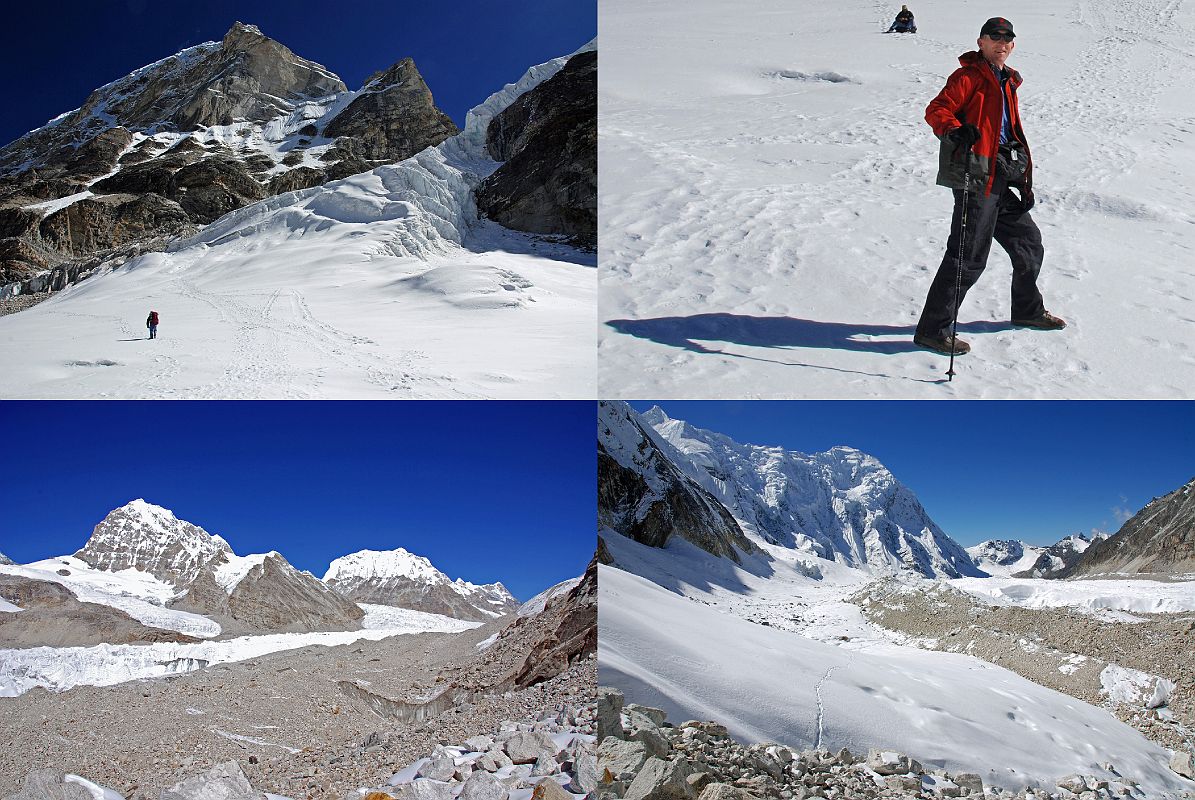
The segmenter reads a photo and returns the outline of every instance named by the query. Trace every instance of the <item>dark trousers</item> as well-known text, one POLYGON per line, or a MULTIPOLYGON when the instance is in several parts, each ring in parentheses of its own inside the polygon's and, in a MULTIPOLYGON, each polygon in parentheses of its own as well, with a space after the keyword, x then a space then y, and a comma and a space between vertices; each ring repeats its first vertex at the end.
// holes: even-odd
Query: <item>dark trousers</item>
MULTIPOLYGON (((1012 319, 1032 319, 1044 313, 1043 300, 1036 284, 1044 255, 1040 232, 1018 197, 1009 189, 1005 180, 997 175, 990 194, 985 196, 982 192, 969 192, 968 201, 966 240, 964 244, 959 304, 984 271, 993 239, 1006 251, 1012 262, 1012 319)), ((956 189, 953 216, 945 254, 932 283, 917 328, 917 334, 944 338, 949 336, 955 307, 955 288, 963 199, 963 191, 956 189)))

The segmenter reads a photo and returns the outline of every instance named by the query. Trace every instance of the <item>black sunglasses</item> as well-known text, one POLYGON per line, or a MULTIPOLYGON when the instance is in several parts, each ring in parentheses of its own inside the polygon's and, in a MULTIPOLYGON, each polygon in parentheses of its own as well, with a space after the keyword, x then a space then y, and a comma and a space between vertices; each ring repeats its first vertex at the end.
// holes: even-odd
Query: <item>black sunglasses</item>
POLYGON ((1003 34, 995 33, 993 34, 988 34, 987 37, 993 41, 1010 43, 1014 41, 1015 36, 1012 34, 1003 34))

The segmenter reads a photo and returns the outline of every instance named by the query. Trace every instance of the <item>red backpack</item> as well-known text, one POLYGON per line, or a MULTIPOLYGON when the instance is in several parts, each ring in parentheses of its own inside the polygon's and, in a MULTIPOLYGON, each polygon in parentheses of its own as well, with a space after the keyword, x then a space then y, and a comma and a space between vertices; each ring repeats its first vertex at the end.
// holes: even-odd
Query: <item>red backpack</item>
POLYGON ((150 318, 151 324, 155 326, 159 324, 159 314, 155 311, 151 313, 150 318))

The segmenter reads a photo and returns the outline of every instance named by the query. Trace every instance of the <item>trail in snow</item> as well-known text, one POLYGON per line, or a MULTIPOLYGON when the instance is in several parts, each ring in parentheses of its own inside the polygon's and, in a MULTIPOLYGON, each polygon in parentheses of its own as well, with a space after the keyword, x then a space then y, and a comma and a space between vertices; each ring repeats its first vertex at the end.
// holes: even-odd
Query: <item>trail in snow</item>
POLYGON ((892 6, 861 0, 795 12, 785 0, 765 0, 730 14, 717 0, 697 0, 681 8, 664 0, 611 0, 602 4, 600 263, 600 390, 604 396, 740 397, 1189 397, 1195 389, 1195 277, 1184 265, 1195 246, 1195 193, 1184 166, 1195 156, 1195 99, 1182 80, 1194 63, 1195 9, 1167 0, 1081 0, 1055 13, 1027 0, 1012 0, 1000 10, 1018 26, 1018 48, 1009 62, 1026 76, 1019 97, 1035 161, 1036 210, 1047 252, 1040 282, 1048 307, 1072 323, 1058 334, 1016 330, 1009 325, 1009 262, 998 246, 960 314, 960 332, 975 348, 957 364, 958 378, 944 384, 945 360, 912 345, 912 333, 933 274, 942 257, 951 207, 950 192, 934 185, 938 144, 923 118, 924 108, 974 42, 984 14, 944 0, 928 0, 917 8, 920 34, 884 36, 892 6))

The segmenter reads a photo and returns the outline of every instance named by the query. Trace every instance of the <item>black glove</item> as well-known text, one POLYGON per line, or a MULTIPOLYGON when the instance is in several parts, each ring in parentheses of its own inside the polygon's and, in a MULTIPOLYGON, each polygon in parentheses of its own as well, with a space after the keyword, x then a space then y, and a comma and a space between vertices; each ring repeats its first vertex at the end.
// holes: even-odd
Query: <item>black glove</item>
POLYGON ((972 124, 964 124, 945 134, 955 145, 970 150, 973 146, 980 138, 980 133, 977 127, 972 124))
POLYGON ((1022 191, 1021 203, 1024 212, 1027 212, 1031 210, 1035 204, 1035 195, 1030 191, 1022 191))

